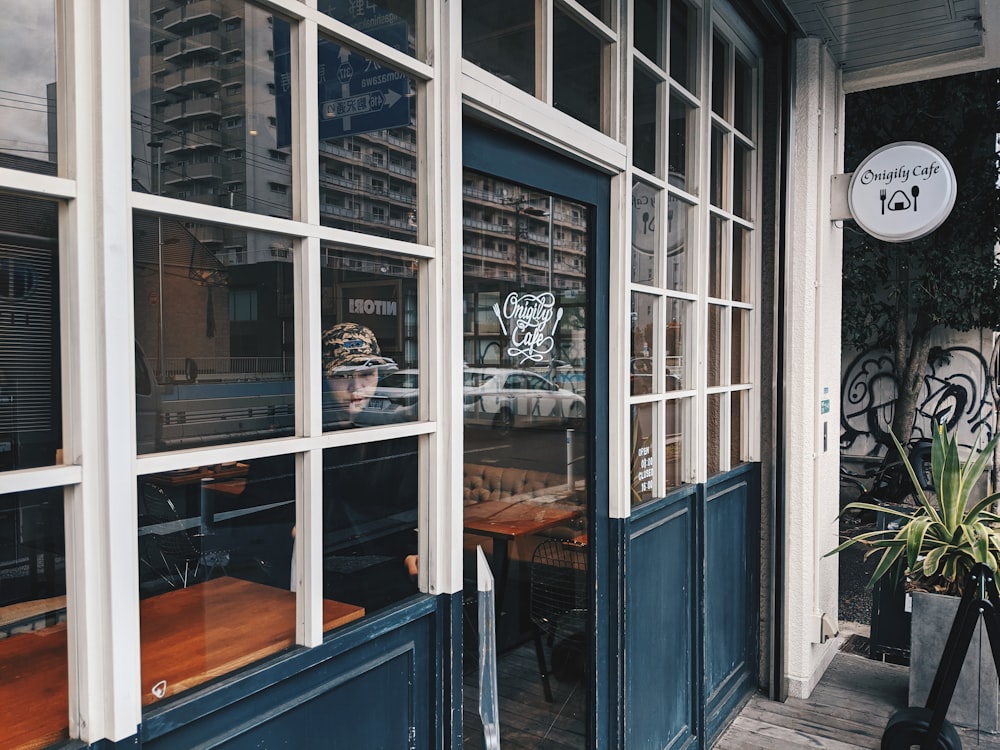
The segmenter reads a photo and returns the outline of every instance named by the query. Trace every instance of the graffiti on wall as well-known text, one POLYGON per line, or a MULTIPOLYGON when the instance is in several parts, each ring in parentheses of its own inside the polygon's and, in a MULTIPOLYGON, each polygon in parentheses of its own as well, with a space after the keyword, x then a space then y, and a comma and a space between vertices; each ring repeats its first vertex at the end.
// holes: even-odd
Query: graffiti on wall
MULTIPOLYGON (((943 422, 949 431, 958 431, 960 444, 971 447, 979 437, 988 438, 993 435, 995 395, 991 387, 991 366, 977 349, 965 346, 953 346, 936 350, 929 363, 921 392, 918 397, 912 439, 930 438, 933 423, 943 422)), ((841 409, 841 454, 880 457, 892 443, 889 433, 894 414, 897 392, 891 355, 884 351, 872 350, 857 356, 846 369, 842 380, 841 409)))

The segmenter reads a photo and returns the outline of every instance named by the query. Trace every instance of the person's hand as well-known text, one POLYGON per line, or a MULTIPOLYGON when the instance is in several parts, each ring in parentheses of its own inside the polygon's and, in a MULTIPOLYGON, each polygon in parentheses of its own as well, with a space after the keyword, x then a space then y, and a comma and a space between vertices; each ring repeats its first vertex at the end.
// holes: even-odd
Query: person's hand
POLYGON ((417 576, 419 571, 418 555, 412 554, 406 556, 404 559, 404 564, 410 576, 417 576))

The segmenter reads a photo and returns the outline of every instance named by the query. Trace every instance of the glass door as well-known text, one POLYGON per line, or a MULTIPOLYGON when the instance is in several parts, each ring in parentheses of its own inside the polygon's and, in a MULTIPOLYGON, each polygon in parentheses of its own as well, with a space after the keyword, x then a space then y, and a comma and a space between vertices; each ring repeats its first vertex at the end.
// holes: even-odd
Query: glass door
POLYGON ((500 731, 501 740, 533 747, 554 739, 573 747, 590 746, 596 634, 594 550, 595 516, 591 447, 595 416, 592 409, 593 269, 598 212, 594 203, 561 191, 566 176, 534 167, 518 174, 516 157, 494 165, 480 148, 471 157, 467 135, 463 178, 464 268, 464 536, 466 592, 465 631, 465 747, 480 748, 483 732, 479 709, 478 630, 476 591, 476 549, 481 546, 494 576, 500 731))

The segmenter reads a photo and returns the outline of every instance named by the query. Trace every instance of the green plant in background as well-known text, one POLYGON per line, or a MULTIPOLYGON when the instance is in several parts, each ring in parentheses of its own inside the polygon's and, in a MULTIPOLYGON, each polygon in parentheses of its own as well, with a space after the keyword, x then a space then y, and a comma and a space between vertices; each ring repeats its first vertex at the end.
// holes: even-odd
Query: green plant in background
POLYGON ((932 503, 921 487, 909 459, 893 433, 893 439, 913 484, 918 504, 912 512, 862 502, 849 504, 843 510, 872 510, 900 518, 899 528, 868 532, 849 539, 826 555, 836 554, 854 544, 862 544, 869 548, 866 557, 882 552, 868 588, 898 564, 905 561, 905 571, 914 587, 939 593, 960 594, 967 575, 975 563, 982 562, 996 572, 1000 567, 1000 517, 989 509, 1000 493, 994 493, 977 500, 970 500, 971 492, 1000 440, 1000 434, 994 436, 982 452, 972 454, 964 463, 960 460, 957 436, 947 436, 943 425, 938 425, 934 432, 931 451, 932 477, 937 502, 932 503))

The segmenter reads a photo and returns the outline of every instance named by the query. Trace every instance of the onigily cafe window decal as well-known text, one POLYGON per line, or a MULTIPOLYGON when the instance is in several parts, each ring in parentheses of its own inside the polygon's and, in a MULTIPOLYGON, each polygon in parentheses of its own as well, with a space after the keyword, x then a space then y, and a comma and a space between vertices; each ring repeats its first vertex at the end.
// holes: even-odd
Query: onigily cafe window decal
POLYGON ((509 337, 509 344, 506 353, 513 359, 520 358, 519 365, 528 361, 541 362, 555 347, 555 333, 563 314, 563 308, 555 309, 556 298, 552 292, 534 294, 510 292, 502 304, 496 303, 492 307, 505 336, 509 337))

